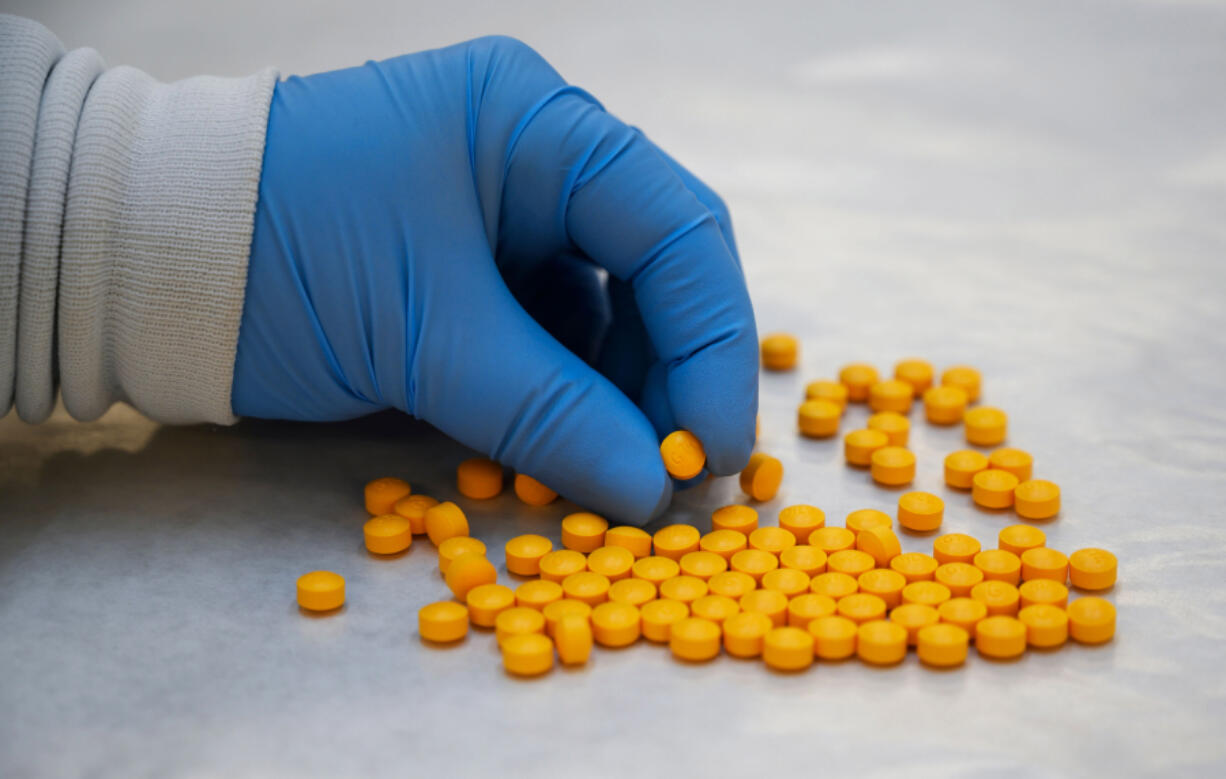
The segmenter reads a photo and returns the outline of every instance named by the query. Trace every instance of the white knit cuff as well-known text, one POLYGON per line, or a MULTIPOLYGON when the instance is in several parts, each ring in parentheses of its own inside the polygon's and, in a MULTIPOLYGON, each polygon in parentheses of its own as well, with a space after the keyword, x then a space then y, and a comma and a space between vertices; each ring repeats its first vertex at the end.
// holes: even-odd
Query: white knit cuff
POLYGON ((69 413, 82 420, 97 418, 116 400, 126 400, 153 419, 167 423, 233 422, 230 395, 269 105, 277 74, 271 69, 243 79, 200 77, 163 85, 136 69, 121 67, 104 72, 89 90, 77 129, 67 193, 60 258, 57 343, 62 396, 69 413))

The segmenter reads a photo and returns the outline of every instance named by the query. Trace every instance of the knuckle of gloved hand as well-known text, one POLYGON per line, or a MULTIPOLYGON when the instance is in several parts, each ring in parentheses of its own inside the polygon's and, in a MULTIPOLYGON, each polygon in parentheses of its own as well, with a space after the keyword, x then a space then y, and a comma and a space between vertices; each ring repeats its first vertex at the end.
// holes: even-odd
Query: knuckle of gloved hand
POLYGON ((471 43, 474 52, 484 56, 491 66, 507 63, 522 66, 543 66, 548 67, 546 60, 531 46, 516 38, 504 35, 491 35, 475 39, 471 43))

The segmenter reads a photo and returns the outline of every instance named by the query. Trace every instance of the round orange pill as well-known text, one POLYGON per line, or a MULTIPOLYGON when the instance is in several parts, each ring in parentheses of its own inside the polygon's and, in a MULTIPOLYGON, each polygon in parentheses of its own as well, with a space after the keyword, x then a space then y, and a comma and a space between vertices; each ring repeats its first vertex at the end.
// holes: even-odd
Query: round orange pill
POLYGON ((962 389, 966 394, 970 403, 978 400, 981 390, 981 377, 979 371, 970 366, 958 365, 946 369, 941 376, 941 385, 962 389))
POLYGON ((1062 582, 1041 578, 1024 581, 1019 587, 1020 604, 1022 608, 1032 605, 1041 604, 1052 605, 1063 609, 1067 606, 1069 590, 1062 582))
POLYGON ((975 475, 988 469, 989 461, 987 456, 974 450, 961 450, 950 453, 944 460, 944 480, 948 486, 960 489, 971 489, 975 475))
POLYGON ((907 632, 901 625, 882 619, 860 624, 857 633, 857 654, 862 661, 875 665, 891 665, 902 661, 906 657, 907 639, 907 632))
POLYGON ((1013 553, 1020 556, 1027 550, 1042 547, 1046 544, 1046 537, 1042 530, 1028 525, 1016 524, 1002 529, 998 535, 998 544, 999 548, 1013 553))
POLYGON ((474 587, 466 594, 465 601, 468 609, 469 619, 472 624, 482 627, 493 627, 499 613, 515 605, 515 597, 513 591, 507 586, 496 584, 485 584, 474 587))
POLYGON ((508 673, 519 676, 536 676, 547 672, 553 667, 554 657, 553 643, 545 636, 540 634, 524 634, 509 637, 501 643, 502 655, 504 668, 508 673))
POLYGON ((973 586, 983 581, 984 577, 983 571, 971 564, 955 562, 940 565, 935 572, 934 577, 935 581, 948 587, 954 597, 968 597, 973 586))
POLYGON ((418 612, 419 635, 425 640, 438 643, 450 643, 464 638, 468 631, 469 623, 468 610, 463 606, 454 602, 442 601, 429 604, 421 608, 418 612))
POLYGON ((495 633, 497 641, 501 644, 507 639, 514 636, 538 633, 543 633, 545 629, 545 618, 541 611, 524 607, 511 607, 500 612, 495 619, 495 633))
POLYGON ((521 473, 516 475, 512 485, 516 496, 527 505, 537 507, 548 505, 558 497, 558 493, 530 476, 521 473))
POLYGON ((501 465, 487 458, 470 458, 460 463, 457 469, 457 488, 460 494, 471 499, 489 499, 495 497, 502 491, 503 483, 503 471, 501 465))
POLYGON ((1026 627, 1028 645, 1041 648, 1050 648, 1063 645, 1069 636, 1069 618, 1065 610, 1049 604, 1037 604, 1022 608, 1018 614, 1018 619, 1026 627))
POLYGON ((1010 472, 1021 482, 1025 482, 1031 478, 1033 467, 1033 456, 1021 449, 1007 447, 993 451, 989 456, 989 467, 1010 472))
POLYGON ((752 454, 746 468, 741 472, 739 481, 742 491, 755 500, 763 502, 773 499, 777 493, 783 477, 783 465, 779 459, 761 452, 752 454))
POLYGON ((659 556, 649 556, 636 561, 632 568, 631 574, 633 578, 643 579, 657 586, 663 582, 680 574, 680 568, 678 562, 670 558, 659 556))
POLYGON ((828 596, 811 593, 807 593, 791 598, 788 603, 786 621, 789 626, 807 628, 808 624, 815 619, 836 614, 837 602, 828 596))
POLYGON ((718 554, 726 560, 730 560, 732 555, 748 547, 748 540, 745 534, 731 530, 715 530, 700 537, 699 545, 700 550, 718 554))
POLYGON ((624 548, 631 552, 635 559, 640 559, 651 555, 652 549, 652 538, 650 534, 637 527, 627 526, 617 526, 609 529, 605 535, 605 545, 624 548))
POLYGON ((913 387, 907 382, 895 379, 878 382, 870 386, 868 401, 870 409, 876 412, 893 412, 903 414, 909 413, 913 397, 913 387))
POLYGON ((628 646, 638 640, 641 634, 641 621, 639 609, 629 604, 609 601, 596 606, 591 613, 590 619, 594 640, 600 645, 613 648, 628 646))
POLYGON ((608 597, 610 601, 626 603, 640 608, 645 603, 655 599, 657 595, 657 587, 652 583, 642 579, 630 578, 618 581, 611 584, 608 597))
POLYGON ((965 391, 958 387, 946 386, 928 388, 922 395, 924 404, 925 416, 929 423, 941 425, 952 425, 962 420, 969 400, 965 391))
POLYGON ((890 561, 901 553, 901 544, 896 534, 887 527, 873 527, 860 532, 857 538, 857 549, 870 555, 874 560, 876 565, 883 568, 889 565, 890 561))
POLYGON ((825 527, 814 531, 808 538, 808 545, 818 548, 828 555, 840 551, 854 548, 856 541, 855 533, 847 528, 825 527))
POLYGON ((1020 606, 1020 597, 1017 587, 1004 581, 986 580, 974 586, 971 591, 970 597, 985 604, 989 616, 1004 615, 1013 616, 1018 613, 1020 606))
POLYGON ((669 645, 672 655, 679 659, 692 662, 701 662, 711 660, 719 654, 721 634, 720 627, 709 620, 693 617, 687 617, 673 624, 670 633, 669 645))
POLYGON ((871 476, 877 483, 889 486, 898 486, 910 483, 914 479, 915 473, 916 459, 914 454, 905 448, 893 446, 885 446, 874 451, 871 456, 871 476))
POLYGON ((408 483, 401 479, 393 477, 381 477, 366 484, 364 490, 364 501, 367 512, 373 516, 378 516, 393 513, 393 507, 399 501, 410 495, 411 487, 408 483))
POLYGON ((853 363, 845 366, 840 370, 839 381, 847 388, 849 401, 860 402, 868 399, 871 386, 879 381, 879 374, 873 366, 863 363, 853 363))
POLYGON ((1027 642, 1026 626, 1013 616, 986 616, 975 625, 976 647, 981 656, 995 659, 1012 659, 1024 654, 1027 642))
POLYGON ((1019 516, 1029 519, 1048 519, 1057 515, 1060 509, 1060 488, 1051 481, 1030 479, 1018 484, 1014 491, 1014 506, 1019 516))
POLYGON ((798 570, 786 568, 779 568, 763 574, 761 588, 780 591, 789 599, 798 595, 809 592, 811 578, 806 574, 798 570))
POLYGON ((922 393, 932 385, 934 374, 933 366, 929 362, 915 358, 908 358, 898 362, 895 367, 894 377, 899 380, 907 382, 912 388, 915 393, 922 393))
POLYGON ((367 550, 375 554, 390 555, 405 551, 412 545, 412 528, 409 520, 396 514, 374 516, 363 525, 364 540, 367 550))
POLYGON ((593 607, 608 601, 608 594, 611 584, 608 578, 604 575, 588 571, 582 571, 568 575, 561 583, 565 597, 584 602, 593 607))
POLYGON ((862 573, 857 578, 858 589, 860 593, 876 595, 884 600, 890 609, 901 604, 901 594, 907 583, 905 578, 897 572, 889 569, 879 568, 862 573))
POLYGON ((937 567, 940 563, 932 556, 917 552, 901 553, 890 560, 889 567, 904 576, 908 583, 923 582, 932 582, 937 567))
POLYGON ((952 594, 948 587, 934 581, 915 581, 907 584, 902 590, 901 599, 903 604, 911 603, 930 606, 935 608, 951 598, 952 594))
POLYGON ((1001 549, 985 550, 974 556, 973 565, 982 571, 985 580, 993 580, 1005 582, 1015 586, 1020 582, 1021 562, 1019 557, 1011 552, 1001 549))
POLYGON ((675 479, 684 480, 692 479, 700 474, 706 462, 705 449, 697 437, 685 430, 678 430, 669 434, 660 444, 660 451, 667 472, 675 479))
POLYGON ((858 626, 851 620, 835 615, 815 619, 809 623, 808 630, 814 638, 814 653, 816 657, 826 660, 842 660, 855 654, 858 626))
POLYGON ((1006 439, 1007 425, 1007 415, 1002 410, 992 407, 983 406, 967 410, 963 418, 967 443, 980 446, 993 446, 1001 443, 1006 439))
POLYGON ((553 632, 547 635, 554 638, 559 661, 566 665, 582 665, 588 661, 594 641, 593 627, 589 616, 564 616, 559 621, 553 632))
POLYGON ((944 510, 944 503, 941 498, 930 493, 920 491, 906 492, 898 498, 898 521, 901 526, 914 532, 928 532, 936 530, 942 525, 944 510))
POLYGON ((788 600, 787 596, 778 590, 757 589, 743 595, 739 601, 739 605, 742 611, 760 613, 768 616, 776 627, 784 626, 786 622, 788 600))
POLYGON ((1085 590, 1104 590, 1113 586, 1116 580, 1118 563, 1115 556, 1110 551, 1094 548, 1086 548, 1075 551, 1069 558, 1069 572, 1072 585, 1085 590))
POLYGON ((826 553, 815 547, 805 544, 800 544, 781 551, 779 558, 781 567, 798 570, 811 577, 826 571, 827 559, 826 553))
POLYGON ((797 543, 805 543, 812 532, 825 526, 825 513, 819 508, 805 504, 798 504, 786 507, 780 511, 778 517, 779 527, 791 533, 794 537, 797 543))
POLYGON ((867 421, 867 429, 877 430, 886 434, 888 441, 887 446, 906 447, 909 437, 910 423, 908 419, 900 413, 888 411, 883 411, 870 416, 867 421))
POLYGON ((785 371, 792 370, 797 363, 799 352, 799 342, 793 335, 782 333, 772 333, 764 337, 761 342, 761 354, 763 368, 774 371, 785 371))
POLYGON ((429 496, 420 494, 413 494, 398 500, 393 507, 394 513, 409 520, 412 534, 421 535, 426 533, 425 512, 433 506, 438 505, 439 501, 429 496))
POLYGON ((470 590, 477 586, 495 583, 497 578, 496 568, 483 555, 473 554, 465 554, 456 558, 449 564, 445 578, 446 584, 458 600, 463 601, 470 590))
POLYGON ((691 614, 696 617, 703 618, 722 625, 727 618, 737 614, 740 610, 738 601, 726 596, 708 594, 695 600, 690 604, 691 614))
POLYGON ((738 532, 746 536, 758 527, 758 513, 756 509, 748 506, 735 504, 719 508, 712 513, 712 530, 729 530, 738 532))
POLYGON ((633 553, 623 547, 613 546, 603 546, 594 550, 588 555, 587 566, 589 571, 604 575, 612 582, 628 578, 635 560, 633 553))
POLYGON ((828 571, 845 573, 850 576, 857 577, 863 572, 874 569, 876 563, 872 556, 859 550, 842 550, 828 556, 827 565, 828 571))
POLYGON ((975 636, 975 626, 988 615, 986 607, 982 602, 966 597, 956 597, 942 602, 937 609, 942 622, 956 625, 967 631, 971 636, 975 636))
POLYGON ((468 522, 465 514, 457 505, 449 501, 432 506, 425 511, 425 519, 426 531, 432 543, 437 547, 449 538, 457 536, 466 536, 470 535, 468 522))
POLYGON ((941 668, 958 666, 965 662, 968 652, 969 634, 962 628, 949 624, 937 624, 924 627, 918 631, 916 640, 917 654, 922 662, 928 665, 941 668))
POLYGON ((788 531, 778 527, 761 527, 751 532, 748 538, 748 544, 751 549, 759 549, 777 555, 782 551, 796 545, 796 537, 788 531))
POLYGON ((1103 598, 1089 596, 1076 599, 1068 605, 1067 613, 1069 620, 1069 634, 1077 642, 1087 644, 1103 643, 1112 639, 1115 631, 1116 611, 1113 605, 1103 598))
POLYGON ((1014 490, 1017 485, 1017 478, 1010 473, 993 469, 988 469, 975 474, 972 480, 972 500, 981 507, 995 509, 1007 508, 1013 505, 1014 497, 1014 490))
POLYGON ((676 601, 665 599, 656 599, 645 604, 640 608, 641 630, 644 638, 657 643, 667 643, 670 638, 672 625, 689 616, 689 609, 687 605, 676 601))
POLYGON ((587 564, 585 554, 571 550, 565 549, 550 551, 541 557, 538 564, 539 574, 542 579, 560 583, 569 575, 586 570, 587 564))
POLYGON ((913 647, 917 642, 917 635, 922 628, 939 623, 939 615, 937 609, 931 606, 920 604, 904 604, 893 609, 888 617, 890 621, 903 627, 907 632, 907 644, 913 647))
POLYGON ((504 547, 506 565, 508 572, 523 576, 535 576, 540 574, 540 564, 543 557, 552 551, 553 544, 548 538, 535 534, 524 534, 513 538, 507 541, 504 547))
POLYGON ((887 608, 885 601, 878 596, 870 594, 857 592, 837 600, 837 614, 860 624, 870 621, 884 619, 886 614, 887 608))
POLYGON ((709 588, 705 581, 696 577, 681 575, 665 581, 659 585, 659 591, 660 597, 684 603, 688 606, 698 599, 708 594, 709 588))
POLYGON ((587 554, 604 545, 604 540, 608 527, 608 522, 604 518, 590 512, 576 512, 564 517, 561 524, 561 540, 564 548, 587 554))
POLYGON ((790 672, 803 670, 811 666, 814 660, 814 637, 804 629, 786 626, 772 629, 764 638, 762 656, 766 665, 775 670, 790 672))
POLYGON ((940 536, 934 540, 934 549, 933 556, 941 564, 952 562, 972 563, 975 555, 981 551, 981 545, 979 541, 971 536, 959 533, 952 533, 940 536))
POLYGON ((771 553, 755 549, 746 549, 734 554, 729 562, 732 570, 747 574, 754 578, 756 582, 760 582, 764 574, 779 567, 778 558, 771 553))
POLYGON ((765 636, 775 627, 768 616, 755 612, 739 612, 723 620, 722 625, 724 648, 730 655, 740 658, 751 658, 761 655, 765 636))
POLYGON ((805 397, 809 400, 823 400, 831 402, 839 406, 841 411, 845 408, 848 401, 848 391, 846 386, 838 382, 827 380, 818 380, 806 384, 805 397))
POLYGON ((345 579, 338 574, 328 571, 315 571, 302 575, 297 581, 297 602, 302 609, 319 612, 330 611, 341 607, 345 600, 345 579))
POLYGON ((563 600, 563 590, 560 584, 547 580, 540 579, 522 583, 514 591, 516 606, 535 609, 543 611, 549 604, 563 600))
POLYGON ((547 636, 554 637, 557 625, 563 618, 580 618, 585 621, 589 621, 592 608, 588 604, 572 599, 565 599, 548 604, 542 611, 545 621, 545 631, 547 636))
POLYGON ((723 595, 738 600, 741 596, 757 587, 757 583, 751 575, 738 571, 726 571, 712 576, 708 583, 708 587, 711 594, 723 595))
POLYGON ((686 554, 698 550, 701 534, 694 526, 683 524, 673 524, 660 529, 653 536, 653 549, 655 555, 669 558, 678 561, 686 554))
POLYGON ((835 435, 838 431, 843 408, 837 404, 827 400, 807 400, 800 404, 797 414, 797 424, 802 435, 814 438, 825 438, 835 435))
POLYGON ((809 585, 811 593, 826 595, 837 601, 858 591, 858 580, 847 574, 836 572, 827 572, 814 577, 809 585))
POLYGON ((455 536, 444 541, 438 548, 438 557, 440 573, 445 576, 452 561, 463 554, 477 554, 485 557, 487 550, 485 544, 479 540, 468 536, 455 536))
POLYGON ((875 527, 892 528, 893 522, 889 515, 881 511, 873 509, 861 509, 849 513, 845 520, 845 527, 857 535, 864 530, 875 527))
POLYGON ((844 436, 844 453, 846 462, 851 465, 861 467, 867 467, 871 465, 871 460, 874 452, 888 445, 889 441, 887 434, 879 430, 863 429, 850 432, 844 436))
POLYGON ((715 575, 723 572, 728 569, 729 562, 722 556, 713 552, 700 550, 684 554, 679 562, 681 572, 686 575, 691 576, 707 581, 715 575))

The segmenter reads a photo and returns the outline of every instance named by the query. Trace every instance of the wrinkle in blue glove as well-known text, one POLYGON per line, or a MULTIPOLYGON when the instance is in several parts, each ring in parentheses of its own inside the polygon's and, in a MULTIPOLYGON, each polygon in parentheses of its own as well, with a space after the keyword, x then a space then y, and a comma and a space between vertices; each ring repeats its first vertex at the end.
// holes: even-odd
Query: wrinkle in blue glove
POLYGON ((752 447, 757 400, 757 341, 752 312, 725 207, 714 193, 636 131, 611 116, 588 94, 568 85, 534 51, 510 38, 485 38, 443 49, 278 83, 272 101, 231 403, 239 415, 304 420, 341 420, 393 407, 427 420, 457 440, 545 483, 589 509, 640 525, 665 510, 673 490, 658 453, 658 440, 678 426, 703 439, 711 471, 722 476, 743 468, 752 447))

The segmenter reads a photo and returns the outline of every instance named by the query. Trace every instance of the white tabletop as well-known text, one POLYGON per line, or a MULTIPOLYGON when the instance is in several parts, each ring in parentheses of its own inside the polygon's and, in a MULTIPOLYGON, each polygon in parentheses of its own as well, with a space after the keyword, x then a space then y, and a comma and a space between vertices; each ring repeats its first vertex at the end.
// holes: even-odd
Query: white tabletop
MULTIPOLYGON (((761 331, 790 330, 804 341, 801 370, 762 377, 762 449, 782 458, 788 471, 778 498, 759 507, 766 522, 792 502, 818 504, 836 525, 854 508, 893 510, 898 495, 842 464, 839 442, 798 438, 793 417, 805 383, 856 359, 887 367, 909 354, 983 369, 986 401, 1010 412, 1010 443, 1034 453, 1037 474, 1063 486, 1064 511, 1043 527, 1054 548, 1108 547, 1120 558, 1118 639, 1098 649, 1074 645, 1001 664, 973 656, 961 670, 823 663, 795 676, 725 657, 704 665, 680 665, 657 645, 596 651, 588 666, 524 682, 504 675, 491 635, 476 631, 455 649, 427 649, 416 636, 416 609, 447 594, 426 539, 398 560, 374 560, 362 550, 362 484, 373 476, 400 475, 436 498, 454 498, 454 465, 471 453, 397 414, 332 426, 247 422, 232 428, 159 426, 120 406, 97 422, 0 423, 0 776, 606 775, 683 776, 810 772, 816 775, 1220 775, 1225 771, 1226 509, 1226 227, 1226 7, 1202 2, 888 3, 451 3, 153 2, 78 3, 20 0, 5 6, 49 24, 69 46, 94 45, 111 64, 132 63, 166 80, 201 72, 240 74, 274 63, 286 73, 316 71, 496 32, 518 35, 704 177, 730 202, 761 331), (318 567, 344 574, 350 599, 341 614, 309 619, 294 606, 295 577, 318 567)), ((941 457, 963 444, 958 430, 930 427, 913 414, 918 487, 946 497, 945 530, 972 533, 989 544, 1014 515, 986 513, 940 483, 941 457)), ((556 537, 570 504, 527 510, 512 495, 464 505, 501 568, 501 543, 522 531, 556 537)), ((733 478, 681 493, 666 519, 708 527, 711 509, 743 499, 733 478)), ((932 537, 904 536, 904 550, 930 551, 932 537)), ((864 408, 852 408, 843 430, 862 424, 864 408)))

